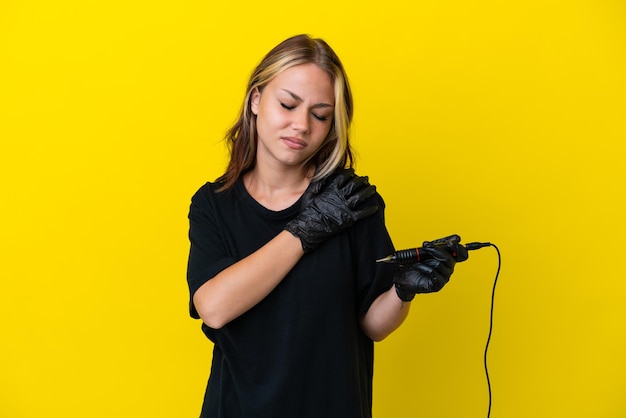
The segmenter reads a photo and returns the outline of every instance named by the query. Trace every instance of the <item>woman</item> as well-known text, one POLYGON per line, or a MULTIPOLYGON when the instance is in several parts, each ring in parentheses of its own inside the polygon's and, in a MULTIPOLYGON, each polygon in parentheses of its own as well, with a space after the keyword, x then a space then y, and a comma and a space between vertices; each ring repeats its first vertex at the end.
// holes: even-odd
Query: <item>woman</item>
POLYGON ((193 197, 189 215, 191 248, 188 269, 191 317, 203 319, 202 330, 214 344, 213 361, 201 417, 371 417, 373 342, 382 340, 404 321, 415 293, 439 290, 448 280, 455 264, 451 256, 439 248, 428 246, 433 262, 408 269, 399 275, 392 266, 374 262, 395 250, 384 223, 384 202, 366 178, 354 174, 349 134, 353 105, 348 81, 339 58, 323 40, 301 35, 283 41, 266 55, 250 78, 239 119, 228 133, 231 158, 225 174, 214 182, 203 185, 193 197))

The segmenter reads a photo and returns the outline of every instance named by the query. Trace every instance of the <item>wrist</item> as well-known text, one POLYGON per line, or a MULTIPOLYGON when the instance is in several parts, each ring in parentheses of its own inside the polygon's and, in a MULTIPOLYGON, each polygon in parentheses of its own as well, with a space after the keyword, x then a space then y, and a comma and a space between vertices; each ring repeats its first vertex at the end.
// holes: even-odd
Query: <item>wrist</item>
POLYGON ((413 300, 415 296, 416 293, 413 291, 407 291, 406 289, 402 289, 397 283, 394 285, 396 293, 400 300, 404 302, 409 302, 413 300))
POLYGON ((298 228, 293 225, 287 225, 284 229, 284 231, 288 232, 292 235, 291 236, 297 239, 302 249, 305 253, 310 250, 303 239, 301 237, 298 228))

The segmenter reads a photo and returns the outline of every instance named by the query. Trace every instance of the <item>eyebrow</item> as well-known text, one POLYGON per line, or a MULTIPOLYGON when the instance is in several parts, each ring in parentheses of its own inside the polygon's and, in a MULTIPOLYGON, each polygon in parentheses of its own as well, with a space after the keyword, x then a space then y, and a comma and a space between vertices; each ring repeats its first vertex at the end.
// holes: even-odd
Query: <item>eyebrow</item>
MULTIPOLYGON (((302 103, 303 99, 293 92, 289 90, 285 89, 280 89, 284 92, 288 94, 294 99, 302 103)), ((334 106, 330 104, 321 102, 314 105, 312 106, 315 108, 333 108, 334 106)))

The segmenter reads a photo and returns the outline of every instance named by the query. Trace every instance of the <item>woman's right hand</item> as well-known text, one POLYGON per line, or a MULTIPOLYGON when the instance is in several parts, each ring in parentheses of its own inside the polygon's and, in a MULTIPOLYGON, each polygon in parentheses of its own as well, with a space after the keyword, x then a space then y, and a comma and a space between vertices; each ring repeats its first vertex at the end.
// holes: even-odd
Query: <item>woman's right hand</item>
POLYGON ((307 252, 312 250, 327 239, 352 225, 358 220, 365 218, 375 213, 379 208, 375 205, 365 207, 357 210, 358 206, 375 194, 376 188, 369 184, 368 177, 356 175, 353 169, 343 169, 338 171, 329 178, 310 185, 302 199, 303 207, 300 213, 286 225, 285 229, 301 240, 303 250, 307 252))

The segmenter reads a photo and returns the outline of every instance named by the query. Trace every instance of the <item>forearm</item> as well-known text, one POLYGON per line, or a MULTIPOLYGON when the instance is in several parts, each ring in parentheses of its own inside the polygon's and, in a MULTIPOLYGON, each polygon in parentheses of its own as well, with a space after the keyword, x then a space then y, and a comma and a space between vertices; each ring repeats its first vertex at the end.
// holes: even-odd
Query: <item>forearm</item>
POLYGON ((201 318, 208 326, 218 329, 247 311, 266 297, 282 280, 301 258, 304 253, 299 239, 286 231, 282 231, 279 235, 255 252, 224 270, 201 286, 194 295, 193 302, 201 318))
POLYGON ((361 327, 364 333, 370 338, 375 341, 381 341, 399 327, 407 317, 411 303, 401 301, 396 293, 394 285, 388 291, 382 294, 374 301, 361 321, 361 327))

